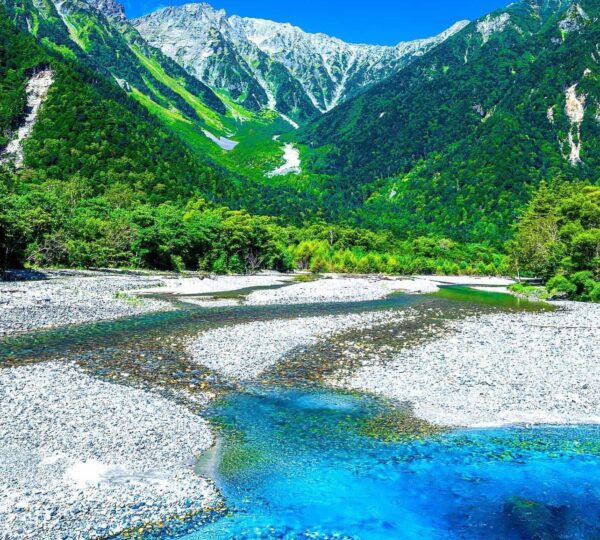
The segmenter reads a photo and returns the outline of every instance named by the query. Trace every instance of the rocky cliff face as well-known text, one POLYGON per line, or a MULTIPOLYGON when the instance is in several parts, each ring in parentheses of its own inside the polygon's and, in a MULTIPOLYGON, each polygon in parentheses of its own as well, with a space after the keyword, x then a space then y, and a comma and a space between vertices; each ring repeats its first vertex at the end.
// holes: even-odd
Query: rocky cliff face
POLYGON ((125 20, 126 18, 124 8, 124 6, 118 2, 114 0, 85 0, 87 4, 101 13, 106 17, 110 19, 114 19, 125 20))
POLYGON ((226 93, 235 100, 254 109, 271 108, 298 121, 302 121, 328 111, 368 86, 381 81, 463 28, 467 23, 459 22, 443 33, 433 38, 401 43, 394 47, 350 44, 323 34, 309 34, 292 25, 258 19, 229 16, 222 10, 216 10, 207 4, 190 4, 181 6, 165 8, 132 22, 146 40, 215 90, 226 93))

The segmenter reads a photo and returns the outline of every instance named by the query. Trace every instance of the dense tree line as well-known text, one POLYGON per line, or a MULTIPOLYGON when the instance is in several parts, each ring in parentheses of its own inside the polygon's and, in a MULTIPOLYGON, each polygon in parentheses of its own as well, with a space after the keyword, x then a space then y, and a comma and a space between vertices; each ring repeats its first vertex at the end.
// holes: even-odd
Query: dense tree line
POLYGON ((42 183, 26 184, 24 175, 17 176, 5 168, 0 174, 0 267, 14 266, 119 267, 152 268, 175 270, 199 270, 217 273, 245 273, 267 268, 283 271, 303 269, 319 272, 415 273, 419 272, 496 274, 503 269, 504 258, 488 248, 475 245, 463 246, 446 239, 421 238, 413 241, 398 242, 392 235, 318 222, 301 227, 280 225, 276 219, 207 203, 205 199, 193 197, 184 202, 143 203, 124 185, 113 186, 100 195, 94 195, 88 183, 80 178, 64 181, 49 180, 42 183))
POLYGON ((512 266, 517 273, 532 275, 543 279, 550 294, 556 294, 582 300, 600 301, 600 187, 584 183, 573 184, 558 181, 550 185, 542 184, 536 195, 529 204, 518 225, 514 239, 508 243, 512 266))

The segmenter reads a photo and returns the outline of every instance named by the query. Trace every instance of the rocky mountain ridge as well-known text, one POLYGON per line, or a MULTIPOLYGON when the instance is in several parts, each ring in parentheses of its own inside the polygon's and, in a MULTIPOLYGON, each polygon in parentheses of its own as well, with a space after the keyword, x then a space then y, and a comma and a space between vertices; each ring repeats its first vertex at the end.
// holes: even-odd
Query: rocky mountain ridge
POLYGON ((346 43, 339 39, 322 34, 310 34, 291 24, 229 15, 223 10, 217 10, 205 3, 164 8, 131 22, 149 44, 157 48, 217 92, 224 92, 236 101, 252 109, 270 108, 300 122, 327 112, 364 89, 383 80, 406 66, 411 60, 424 54, 466 26, 467 21, 460 21, 436 37, 400 43, 395 47, 346 43))

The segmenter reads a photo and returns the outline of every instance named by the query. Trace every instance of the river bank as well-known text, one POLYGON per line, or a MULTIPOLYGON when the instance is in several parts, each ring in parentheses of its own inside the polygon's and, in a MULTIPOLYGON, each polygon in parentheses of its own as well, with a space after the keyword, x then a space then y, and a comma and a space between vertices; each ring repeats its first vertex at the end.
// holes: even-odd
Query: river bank
POLYGON ((213 436, 207 422, 197 415, 161 397, 132 388, 103 382, 85 374, 75 366, 58 362, 0 370, 0 539, 103 538, 146 525, 163 523, 179 516, 189 516, 219 506, 219 497, 212 483, 192 473, 195 461, 213 442, 213 436))
POLYGON ((324 302, 347 302, 380 299, 395 291, 416 293, 433 292, 438 288, 432 281, 373 276, 355 277, 332 275, 310 282, 292 282, 298 277, 293 274, 266 273, 250 276, 182 276, 175 274, 137 271, 125 272, 98 271, 46 270, 32 272, 26 271, 12 272, 13 281, 0 281, 0 336, 105 320, 113 320, 148 313, 173 309, 172 299, 179 299, 204 307, 236 306, 240 304, 255 305, 298 304, 324 302), (246 291, 240 298, 216 300, 211 296, 234 291, 246 291), (273 290, 250 290, 273 287, 273 290), (275 287, 290 285, 279 290, 275 287), (156 299, 159 294, 164 299, 156 299))
POLYGON ((13 281, 0 281, 0 336, 5 335, 29 332, 37 330, 132 316, 153 311, 167 310, 172 308, 168 302, 136 297, 131 292, 143 287, 152 288, 163 286, 165 277, 156 274, 73 271, 48 271, 24 272, 12 272, 13 281))
POLYGON ((570 302, 554 302, 556 310, 536 313, 495 313, 449 322, 444 335, 414 348, 408 349, 383 363, 368 357, 362 367, 350 376, 330 379, 330 383, 338 387, 370 392, 412 405, 417 416, 438 425, 476 427, 516 424, 600 424, 600 305, 570 302))
MULTIPOLYGON (((512 297, 482 293, 449 297, 441 293, 421 296, 388 295, 402 290, 413 293, 439 291, 438 278, 396 279, 377 276, 327 276, 316 281, 293 282, 294 277, 277 274, 215 278, 161 274, 58 273, 40 281, 1 283, 0 324, 22 337, 4 339, 9 348, 21 347, 13 367, 0 368, 0 490, 0 538, 75 538, 83 530, 89 539, 213 508, 221 501, 211 482, 194 473, 193 461, 213 443, 215 432, 203 418, 213 395, 241 396, 252 384, 266 389, 286 381, 308 382, 311 370, 321 372, 313 389, 325 384, 353 392, 359 402, 374 393, 397 405, 407 404, 418 417, 440 426, 484 426, 517 423, 600 423, 600 305, 554 302, 555 311, 528 311, 512 297), (54 331, 49 351, 43 350, 44 363, 39 363, 38 334, 26 334, 34 329, 138 315, 130 320, 98 325, 100 334, 75 331, 65 353, 60 347, 66 333, 54 331), (147 316, 151 312, 177 309, 179 301, 206 301, 232 291, 231 307, 208 309, 190 308, 147 316), (333 347, 340 358, 328 364, 320 354, 333 347), (516 303, 508 308, 498 296, 516 303), (284 379, 286 368, 295 377, 284 379)), ((467 278, 470 287, 503 287, 503 282, 467 278)), ((253 466, 251 457, 238 466, 253 466)), ((260 392, 252 398, 263 404, 260 392)), ((350 406, 341 397, 340 407, 350 406)))
POLYGON ((101 271, 46 270, 34 272, 24 271, 11 272, 11 281, 0 281, 0 336, 105 320, 113 320, 152 312, 172 310, 174 306, 169 301, 148 297, 148 294, 182 295, 215 293, 229 291, 251 286, 278 284, 294 277, 276 274, 253 276, 225 276, 214 278, 207 276, 182 277, 175 274, 137 271, 125 272, 101 271))

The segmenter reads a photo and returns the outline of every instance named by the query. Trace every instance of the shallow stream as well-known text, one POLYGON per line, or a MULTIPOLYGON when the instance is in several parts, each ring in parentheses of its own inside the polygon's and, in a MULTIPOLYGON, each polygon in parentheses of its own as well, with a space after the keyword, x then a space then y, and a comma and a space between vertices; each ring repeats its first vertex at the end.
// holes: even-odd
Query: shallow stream
POLYGON ((348 538, 381 539, 475 538, 490 539, 597 538, 600 533, 600 428, 560 428, 461 430, 413 437, 394 416, 402 414, 371 398, 321 390, 253 389, 226 397, 213 408, 213 421, 222 428, 223 438, 217 461, 208 456, 204 471, 216 478, 232 514, 185 537, 189 540, 260 538, 348 538))

